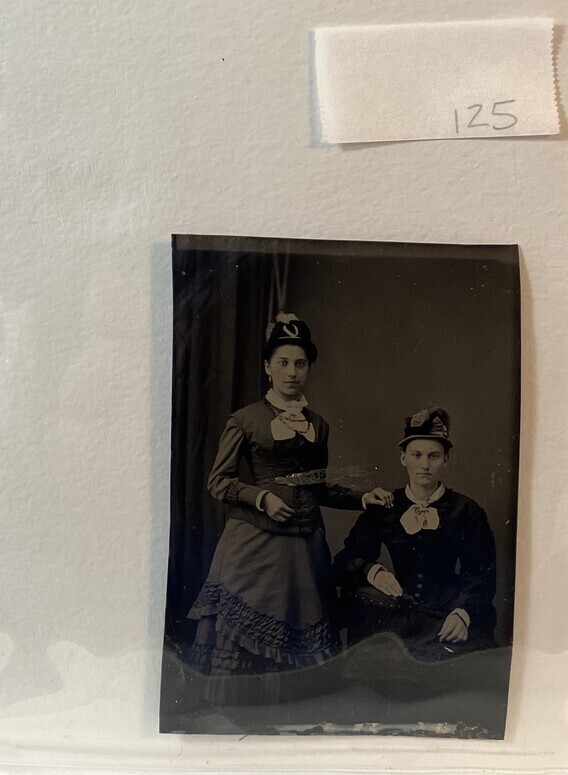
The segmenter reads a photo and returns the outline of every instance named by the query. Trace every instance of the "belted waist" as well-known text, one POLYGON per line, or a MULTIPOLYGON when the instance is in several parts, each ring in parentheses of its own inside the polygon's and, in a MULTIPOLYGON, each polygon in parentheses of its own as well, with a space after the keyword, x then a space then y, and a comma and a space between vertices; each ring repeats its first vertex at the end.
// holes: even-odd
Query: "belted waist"
POLYGON ((285 475, 278 476, 274 478, 274 483, 278 485, 280 484, 290 486, 313 485, 326 483, 327 473, 326 468, 320 468, 307 471, 295 472, 285 475))
MULTIPOLYGON (((264 513, 255 508, 240 504, 228 509, 228 517, 246 521, 267 532, 288 535, 310 535, 324 525, 319 505, 313 488, 309 486, 293 486, 276 484, 272 481, 266 483, 266 489, 279 498, 294 511, 294 515, 284 522, 277 522, 264 513)), ((262 482, 257 482, 258 486, 264 487, 262 482)))

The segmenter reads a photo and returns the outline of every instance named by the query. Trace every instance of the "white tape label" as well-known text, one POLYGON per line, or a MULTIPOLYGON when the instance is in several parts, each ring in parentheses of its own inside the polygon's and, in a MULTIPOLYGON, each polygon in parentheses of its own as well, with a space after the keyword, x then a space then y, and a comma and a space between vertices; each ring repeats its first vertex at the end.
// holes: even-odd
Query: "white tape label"
POLYGON ((317 79, 323 142, 345 143, 427 139, 518 136, 557 134, 560 130, 556 96, 552 50, 553 24, 551 19, 514 19, 516 20, 353 27, 319 28, 315 30, 317 79))

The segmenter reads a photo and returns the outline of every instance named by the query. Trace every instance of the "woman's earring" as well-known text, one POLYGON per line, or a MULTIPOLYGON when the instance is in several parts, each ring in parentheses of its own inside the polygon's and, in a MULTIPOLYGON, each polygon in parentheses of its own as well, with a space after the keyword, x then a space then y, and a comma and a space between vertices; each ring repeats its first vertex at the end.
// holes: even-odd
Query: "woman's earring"
POLYGON ((272 385, 272 378, 269 374, 268 376, 268 380, 270 385, 272 385))

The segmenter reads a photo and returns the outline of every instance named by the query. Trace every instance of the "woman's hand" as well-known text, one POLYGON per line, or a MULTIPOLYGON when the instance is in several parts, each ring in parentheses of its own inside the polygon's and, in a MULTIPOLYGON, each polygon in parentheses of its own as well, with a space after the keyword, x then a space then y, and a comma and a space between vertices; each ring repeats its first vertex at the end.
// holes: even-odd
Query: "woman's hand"
POLYGON ((384 506, 388 508, 392 507, 394 500, 393 492, 385 490, 380 487, 376 487, 372 491, 368 492, 363 495, 363 504, 366 509, 368 505, 377 505, 384 506))
POLYGON ((284 522, 294 516, 294 512, 292 508, 287 505, 284 501, 277 496, 269 492, 267 492, 262 499, 260 506, 270 518, 278 522, 284 522))
POLYGON ((403 594, 403 590, 395 576, 380 565, 376 564, 370 569, 367 575, 367 579, 371 585, 384 594, 391 596, 399 597, 403 594))
POLYGON ((465 623, 457 613, 451 612, 446 618, 440 630, 437 634, 439 638, 439 641, 460 642, 466 641, 468 637, 468 629, 465 623))

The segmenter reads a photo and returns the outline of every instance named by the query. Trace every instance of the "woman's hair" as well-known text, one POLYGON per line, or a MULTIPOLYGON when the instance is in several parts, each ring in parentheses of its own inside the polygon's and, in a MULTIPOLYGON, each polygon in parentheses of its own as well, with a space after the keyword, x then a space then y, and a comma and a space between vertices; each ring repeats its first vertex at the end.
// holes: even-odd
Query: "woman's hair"
MULTIPOLYGON (((274 342, 267 345, 263 353, 263 362, 269 362, 277 349, 287 346, 292 343, 287 342, 283 343, 274 342)), ((292 345, 298 347, 303 350, 304 353, 310 365, 314 362, 310 358, 307 349, 300 343, 292 345)))
POLYGON ((438 442, 442 447, 446 456, 449 456, 451 448, 446 439, 440 438, 428 437, 425 436, 412 438, 407 439, 400 443, 399 447, 402 452, 406 452, 407 447, 412 441, 417 440, 428 440, 438 442))

